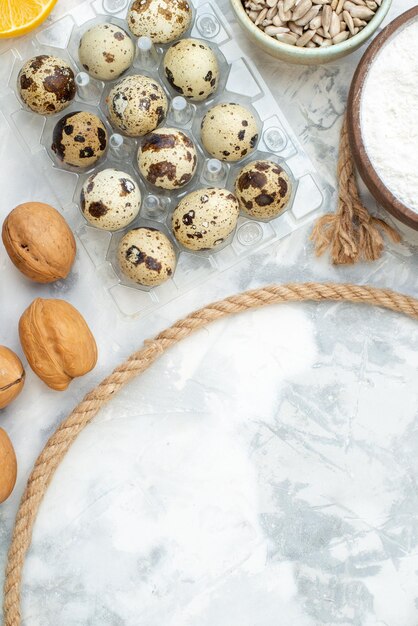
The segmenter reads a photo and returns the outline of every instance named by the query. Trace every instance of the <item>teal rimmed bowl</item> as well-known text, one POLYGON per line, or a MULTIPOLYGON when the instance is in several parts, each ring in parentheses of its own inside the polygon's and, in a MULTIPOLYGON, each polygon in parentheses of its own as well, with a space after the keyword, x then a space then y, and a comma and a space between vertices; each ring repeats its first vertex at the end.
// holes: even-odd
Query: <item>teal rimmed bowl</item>
POLYGON ((374 35, 386 16, 392 4, 392 0, 384 0, 374 16, 363 30, 351 38, 341 43, 322 48, 301 48, 283 43, 271 36, 267 35, 252 22, 245 10, 241 0, 230 0, 233 9, 237 17, 238 22, 250 40, 267 53, 272 56, 289 63, 307 65, 317 65, 334 61, 355 51, 374 35))

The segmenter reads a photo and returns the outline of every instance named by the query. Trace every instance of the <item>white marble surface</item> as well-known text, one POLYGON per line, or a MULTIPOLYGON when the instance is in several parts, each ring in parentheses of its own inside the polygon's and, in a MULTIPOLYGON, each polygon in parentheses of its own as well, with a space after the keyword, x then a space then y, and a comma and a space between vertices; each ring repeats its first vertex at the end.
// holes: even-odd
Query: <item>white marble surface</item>
MULTIPOLYGON (((414 626, 418 620, 418 380, 418 328, 415 322, 378 310, 331 304, 274 307, 219 323, 176 347, 108 406, 79 438, 57 473, 40 512, 24 576, 23 613, 26 626, 338 626, 414 626)), ((66 297, 84 313, 97 338, 101 356, 95 371, 60 395, 49 390, 29 371, 22 397, 0 415, 0 426, 8 430, 20 459, 18 482, 12 498, 0 508, 0 582, 13 520, 30 468, 49 435, 81 396, 149 336, 195 307, 229 294, 273 282, 324 280, 366 282, 418 295, 418 236, 405 228, 405 242, 399 246, 389 244, 380 262, 348 268, 332 268, 325 259, 315 260, 306 229, 246 261, 142 321, 121 318, 105 292, 94 288, 93 269, 81 246, 72 278, 64 285, 48 287, 30 285, 11 267, 4 250, 0 247, 0 340, 21 354, 17 334, 17 317, 36 295, 66 297)), ((252 53, 316 164, 333 182, 339 121, 358 54, 331 66, 306 69, 286 66, 252 49, 252 53)), ((51 200, 6 126, 0 127, 1 185, 0 217, 26 199, 51 200)), ((390 18, 415 4, 409 0, 396 0, 390 18)))

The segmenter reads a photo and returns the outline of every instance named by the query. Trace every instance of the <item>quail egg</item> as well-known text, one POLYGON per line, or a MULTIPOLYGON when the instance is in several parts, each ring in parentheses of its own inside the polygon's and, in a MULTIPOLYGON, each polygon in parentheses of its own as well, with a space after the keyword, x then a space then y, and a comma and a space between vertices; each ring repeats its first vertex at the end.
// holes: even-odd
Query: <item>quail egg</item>
POLYGON ((239 173, 235 183, 235 192, 241 208, 244 212, 253 217, 261 219, 270 219, 276 217, 285 209, 289 202, 291 194, 292 188, 290 179, 287 173, 281 166, 274 162, 266 160, 259 160, 247 164, 239 173))
POLYGON ((141 173, 146 180, 157 187, 170 190, 180 188, 189 183, 196 171, 197 161, 196 149, 191 139, 182 131, 172 128, 160 128, 146 136, 138 151, 138 166, 141 173))
POLYGON ((201 126, 201 137, 203 145, 207 151, 212 157, 225 161, 238 161, 252 151, 257 144, 259 131, 256 119, 252 113, 241 105, 233 103, 223 103, 215 106, 210 109, 203 118, 201 126))
POLYGON ((129 174, 112 168, 108 168, 93 174, 86 180, 81 190, 80 207, 86 219, 93 225, 101 229, 111 231, 123 228, 132 222, 139 213, 141 201, 141 193, 137 183, 129 174))
POLYGON ((238 200, 229 190, 216 188, 205 188, 193 192, 185 196, 180 202, 174 211, 172 218, 172 230, 177 240, 186 248, 193 250, 203 250, 216 248, 232 233, 236 226, 239 214, 238 200))
POLYGON ((132 33, 136 36, 147 36, 151 38, 154 43, 169 43, 181 37, 190 26, 192 18, 192 10, 188 0, 135 0, 131 5, 127 17, 128 25, 132 33))
POLYGON ((173 88, 179 93, 185 97, 197 101, 202 101, 206 99, 215 92, 218 86, 219 76, 219 67, 216 55, 210 46, 201 40, 191 39, 183 39, 173 44, 166 53, 164 60, 164 71, 168 81, 173 88))
POLYGON ((167 113, 168 105, 167 98, 161 86, 153 79, 143 75, 132 75, 123 79, 113 87, 107 98, 107 103, 110 121, 121 131, 130 136, 142 136, 154 130, 164 120, 167 113))
POLYGON ((17 81, 18 91, 23 101, 32 111, 44 115, 52 114, 63 110, 69 105, 76 95, 76 88, 73 70, 65 60, 49 55, 39 55, 27 61, 20 70, 17 81))
POLYGON ((105 126, 98 116, 86 111, 76 111, 68 114, 62 117, 55 126, 53 132, 53 141, 51 148, 63 163, 76 167, 89 167, 98 161, 104 155, 107 145, 107 132, 105 126))
POLYGON ((119 245, 118 252, 118 260, 121 271, 130 279, 143 286, 156 286, 163 283, 173 275, 176 265, 176 254, 173 245, 167 236, 159 230, 149 227, 138 227, 125 234, 119 245))
POLYGON ((80 62, 88 73, 95 78, 101 80, 111 80, 120 77, 132 64, 134 57, 135 50, 134 45, 129 35, 120 27, 112 23, 96 24, 84 33, 80 40, 78 53, 80 62))

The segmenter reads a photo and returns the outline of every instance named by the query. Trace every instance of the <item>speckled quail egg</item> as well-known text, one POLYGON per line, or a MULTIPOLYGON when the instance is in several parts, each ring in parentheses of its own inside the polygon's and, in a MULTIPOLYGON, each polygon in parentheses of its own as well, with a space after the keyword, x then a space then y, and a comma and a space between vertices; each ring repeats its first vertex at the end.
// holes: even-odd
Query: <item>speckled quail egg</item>
POLYGON ((180 202, 174 211, 172 218, 172 230, 177 240, 186 248, 193 250, 203 250, 215 248, 224 242, 236 227, 239 214, 238 200, 229 190, 216 188, 204 188, 186 195, 180 202))
POLYGON ((238 104, 232 103, 223 103, 215 106, 210 109, 203 118, 201 126, 201 136, 202 142, 205 148, 210 155, 215 158, 226 161, 238 161, 252 151, 257 144, 259 131, 257 122, 254 116, 249 110, 238 104))
POLYGON ((161 86, 153 79, 143 75, 132 75, 123 79, 113 87, 107 98, 107 103, 110 121, 120 130, 128 136, 142 136, 154 130, 164 120, 167 113, 168 105, 167 98, 161 86))
POLYGON ((157 187, 170 190, 180 188, 187 184, 193 177, 196 171, 197 161, 196 149, 191 139, 182 131, 172 128, 159 128, 145 137, 138 151, 138 166, 141 173, 146 180, 157 187))
POLYGON ((274 162, 266 160, 258 160, 248 164, 239 172, 235 184, 235 193, 241 208, 244 212, 253 217, 261 219, 270 219, 276 217, 285 209, 289 202, 292 190, 291 182, 287 173, 281 166, 274 162))
POLYGON ((80 194, 80 207, 87 220, 93 225, 103 230, 114 231, 129 225, 135 218, 140 210, 141 200, 141 193, 137 183, 129 174, 112 168, 108 168, 93 174, 85 181, 80 194))
POLYGON ((80 62, 88 73, 95 78, 101 80, 111 80, 117 78, 131 66, 134 58, 135 48, 130 36, 120 27, 112 23, 96 24, 84 33, 80 40, 78 53, 80 62))
POLYGON ((173 88, 179 93, 185 97, 197 101, 202 101, 206 99, 215 92, 218 86, 219 76, 219 67, 216 55, 210 46, 201 40, 191 39, 183 39, 173 44, 167 52, 164 58, 164 71, 168 81, 173 88))
POLYGON ((63 163, 76 167, 89 167, 98 161, 104 155, 107 145, 107 132, 105 126, 98 116, 86 111, 76 111, 63 116, 56 124, 53 131, 53 141, 51 148, 63 163))
POLYGON ((20 70, 17 81, 18 91, 23 101, 32 111, 44 115, 56 113, 66 108, 72 101, 76 94, 76 89, 74 73, 71 67, 65 60, 49 55, 39 55, 27 61, 20 70))
POLYGON ((130 279, 143 286, 156 286, 163 283, 173 275, 176 265, 176 254, 173 245, 167 236, 159 230, 149 227, 140 227, 127 232, 120 242, 118 250, 118 260, 121 271, 130 279))
POLYGON ((192 10, 188 0, 134 0, 129 9, 127 17, 128 25, 132 33, 136 36, 147 36, 151 38, 154 43, 169 43, 181 37, 190 26, 192 18, 192 10))

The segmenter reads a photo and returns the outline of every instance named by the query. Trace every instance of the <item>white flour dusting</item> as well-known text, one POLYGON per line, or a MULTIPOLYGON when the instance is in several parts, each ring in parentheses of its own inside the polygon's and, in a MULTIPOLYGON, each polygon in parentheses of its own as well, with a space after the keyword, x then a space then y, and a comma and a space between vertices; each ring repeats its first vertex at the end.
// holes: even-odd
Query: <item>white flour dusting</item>
POLYGON ((383 47, 370 69, 364 87, 361 109, 361 124, 363 139, 369 158, 379 176, 386 186, 402 203, 418 212, 418 125, 417 121, 418 101, 418 20, 411 23, 383 47))

